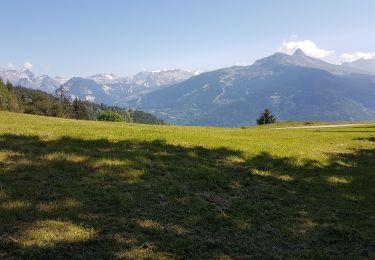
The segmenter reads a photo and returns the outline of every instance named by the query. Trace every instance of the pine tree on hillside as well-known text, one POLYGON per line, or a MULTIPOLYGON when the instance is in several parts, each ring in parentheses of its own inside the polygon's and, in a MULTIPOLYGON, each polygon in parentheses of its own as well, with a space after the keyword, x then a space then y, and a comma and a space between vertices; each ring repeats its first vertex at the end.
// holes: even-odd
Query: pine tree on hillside
POLYGON ((64 86, 62 85, 56 89, 55 93, 55 97, 62 102, 69 102, 70 100, 70 95, 69 90, 64 86))
POLYGON ((273 115, 269 109, 265 109, 257 120, 256 119, 257 125, 263 125, 268 124, 275 123, 277 118, 273 115))
POLYGON ((6 87, 3 81, 0 78, 0 110, 8 110, 9 108, 9 103, 11 99, 11 95, 9 91, 6 87))
POLYGON ((70 104, 71 97, 69 91, 65 86, 61 85, 60 87, 56 89, 55 94, 56 99, 57 97, 58 102, 55 106, 56 116, 61 117, 69 117, 71 116, 71 112, 70 108, 71 102, 70 104))
POLYGON ((78 119, 85 119, 85 120, 89 119, 89 117, 87 109, 84 103, 82 102, 77 98, 74 99, 72 106, 73 106, 72 110, 72 114, 73 118, 78 119))

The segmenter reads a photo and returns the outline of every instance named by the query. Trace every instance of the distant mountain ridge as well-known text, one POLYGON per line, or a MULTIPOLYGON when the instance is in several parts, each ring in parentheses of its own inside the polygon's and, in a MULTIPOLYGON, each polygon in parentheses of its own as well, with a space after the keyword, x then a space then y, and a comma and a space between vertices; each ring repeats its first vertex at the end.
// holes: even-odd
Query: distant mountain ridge
POLYGON ((343 67, 351 69, 357 69, 363 72, 363 73, 374 74, 375 74, 375 59, 359 59, 352 62, 346 62, 342 64, 343 67))
POLYGON ((29 69, 23 68, 20 70, 8 69, 0 68, 0 76, 4 81, 8 81, 14 85, 35 89, 38 89, 46 92, 51 93, 62 84, 65 83, 66 80, 60 77, 52 78, 47 75, 35 76, 29 69))
POLYGON ((319 59, 308 56, 300 49, 297 49, 292 55, 288 55, 284 53, 276 53, 268 57, 258 60, 254 64, 254 66, 260 66, 264 67, 265 66, 275 64, 275 63, 284 65, 288 65, 320 69, 327 71, 333 74, 340 75, 346 74, 359 73, 368 74, 368 71, 363 69, 359 66, 355 67, 356 66, 345 66, 334 64, 329 63, 319 59))

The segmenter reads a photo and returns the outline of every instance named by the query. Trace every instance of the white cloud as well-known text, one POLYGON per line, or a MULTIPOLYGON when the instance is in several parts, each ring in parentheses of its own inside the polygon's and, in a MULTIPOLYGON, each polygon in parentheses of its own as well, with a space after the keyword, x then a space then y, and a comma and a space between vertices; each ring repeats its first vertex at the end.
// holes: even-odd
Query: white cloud
POLYGON ((341 55, 341 60, 342 58, 343 62, 351 62, 359 59, 363 59, 367 60, 371 59, 375 59, 375 52, 371 53, 361 52, 357 52, 352 54, 348 53, 345 53, 341 55))
POLYGON ((31 70, 33 66, 32 63, 28 62, 26 62, 23 64, 23 68, 31 70))
POLYGON ((282 45, 279 49, 280 52, 284 52, 285 53, 290 54, 294 53, 297 49, 301 49, 303 52, 309 56, 317 58, 325 58, 336 52, 333 50, 327 50, 318 48, 316 44, 310 40, 305 40, 303 41, 283 41, 282 45))

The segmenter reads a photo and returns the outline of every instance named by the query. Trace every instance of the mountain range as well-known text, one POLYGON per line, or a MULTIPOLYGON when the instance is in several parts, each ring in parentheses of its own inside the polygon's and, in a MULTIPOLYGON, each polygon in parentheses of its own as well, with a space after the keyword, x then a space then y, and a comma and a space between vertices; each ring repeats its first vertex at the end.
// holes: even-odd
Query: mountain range
POLYGON ((110 105, 122 104, 129 96, 132 100, 139 95, 147 93, 151 91, 172 85, 183 81, 191 77, 200 73, 199 71, 194 71, 178 69, 151 71, 143 71, 129 77, 122 77, 112 74, 98 74, 86 77, 75 77, 68 79, 61 77, 51 77, 47 75, 36 76, 28 69, 24 68, 19 70, 0 68, 0 78, 13 84, 29 88, 41 90, 53 94, 59 86, 64 85, 70 92, 73 98, 77 97, 82 100, 93 101, 110 105))
POLYGON ((0 77, 17 85, 41 89, 51 93, 59 84, 64 84, 70 91, 72 95, 81 99, 114 105, 140 109, 154 114, 170 123, 185 125, 208 125, 230 127, 255 124, 255 119, 264 108, 268 108, 277 115, 279 120, 305 120, 338 121, 375 120, 375 60, 359 60, 338 65, 307 56, 300 48, 292 55, 277 53, 259 60, 249 66, 235 66, 202 73, 184 70, 168 70, 149 72, 142 72, 130 77, 121 77, 111 74, 100 74, 87 77, 75 77, 68 80, 61 78, 52 78, 45 75, 37 77, 27 70, 16 71, 0 69, 0 77))

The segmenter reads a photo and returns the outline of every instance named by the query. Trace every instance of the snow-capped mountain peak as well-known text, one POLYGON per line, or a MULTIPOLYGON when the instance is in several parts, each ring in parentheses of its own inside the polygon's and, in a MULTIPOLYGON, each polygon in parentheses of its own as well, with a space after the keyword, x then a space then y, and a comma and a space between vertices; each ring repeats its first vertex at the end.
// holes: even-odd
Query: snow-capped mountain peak
POLYGON ((151 71, 143 71, 136 74, 131 78, 136 82, 136 83, 141 84, 143 83, 149 87, 155 87, 175 84, 185 80, 191 77, 196 75, 197 71, 193 71, 180 69, 163 69, 165 70, 151 71))
POLYGON ((88 79, 95 81, 97 83, 102 84, 106 84, 111 83, 115 81, 117 81, 122 78, 121 77, 114 74, 96 74, 91 76, 85 77, 88 79))
POLYGON ((67 82, 69 79, 57 76, 53 78, 53 79, 59 83, 61 85, 67 82))

